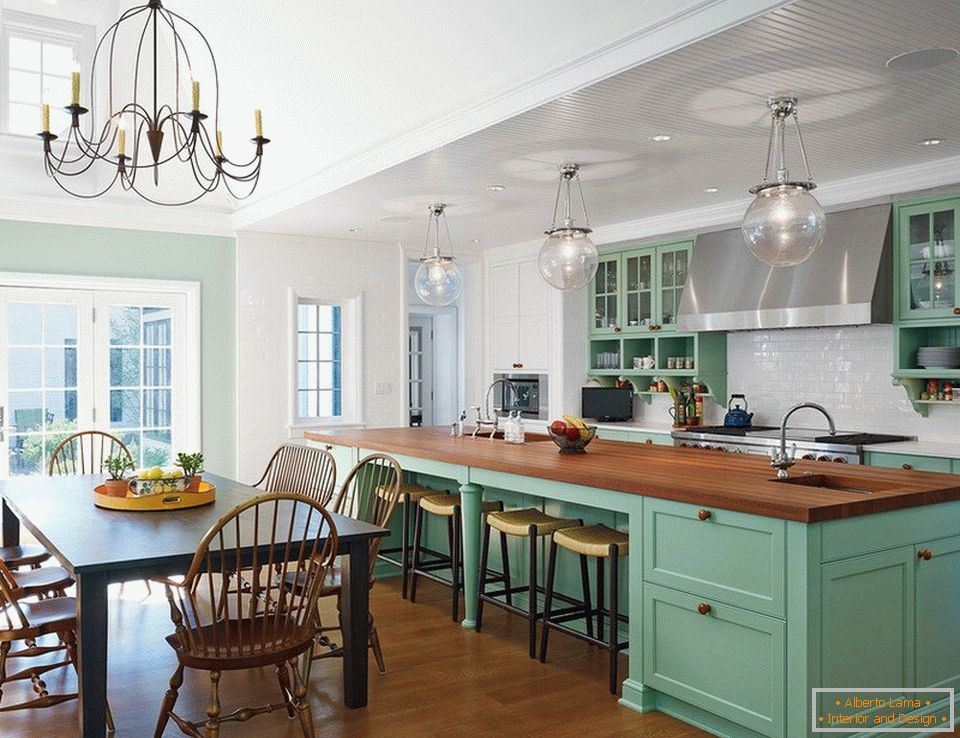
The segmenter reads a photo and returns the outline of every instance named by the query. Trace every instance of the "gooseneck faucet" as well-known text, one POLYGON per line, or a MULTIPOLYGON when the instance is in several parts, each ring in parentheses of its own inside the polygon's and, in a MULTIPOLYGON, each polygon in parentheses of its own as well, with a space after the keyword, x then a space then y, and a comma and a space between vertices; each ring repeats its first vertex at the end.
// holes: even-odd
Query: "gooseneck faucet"
POLYGON ((518 391, 516 385, 508 379, 503 378, 499 378, 490 383, 486 391, 483 409, 479 406, 472 406, 477 413, 476 426, 472 434, 475 438, 485 426, 490 428, 490 439, 494 437, 498 429, 499 421, 498 411, 502 409, 495 407, 491 415, 490 401, 491 393, 497 385, 502 384, 507 387, 516 394, 518 391))
POLYGON ((808 408, 816 410, 823 414, 828 421, 829 435, 835 435, 836 429, 833 418, 823 406, 813 402, 803 402, 795 405, 785 412, 780 427, 780 451, 772 455, 770 465, 778 469, 777 478, 784 479, 789 477, 788 469, 795 464, 793 456, 787 454, 786 441, 787 423, 792 414, 801 409, 808 408))

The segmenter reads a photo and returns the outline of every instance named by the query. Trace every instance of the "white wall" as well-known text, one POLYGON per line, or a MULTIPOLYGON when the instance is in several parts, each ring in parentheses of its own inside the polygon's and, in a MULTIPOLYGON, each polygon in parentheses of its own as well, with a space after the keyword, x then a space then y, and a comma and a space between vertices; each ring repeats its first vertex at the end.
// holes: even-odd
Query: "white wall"
POLYGON ((256 481, 272 450, 287 438, 302 435, 304 428, 292 428, 289 414, 291 345, 290 292, 313 297, 362 296, 362 337, 360 342, 362 422, 369 426, 393 426, 406 424, 406 376, 405 261, 400 247, 369 243, 240 233, 237 240, 237 326, 238 384, 237 455, 240 480, 256 481))

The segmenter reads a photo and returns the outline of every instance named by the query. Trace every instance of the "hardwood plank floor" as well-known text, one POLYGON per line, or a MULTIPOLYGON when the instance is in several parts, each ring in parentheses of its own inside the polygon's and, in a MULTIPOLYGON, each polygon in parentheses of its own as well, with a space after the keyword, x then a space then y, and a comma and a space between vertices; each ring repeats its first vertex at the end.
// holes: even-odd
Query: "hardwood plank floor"
MULTIPOLYGON (((337 659, 315 662, 309 691, 318 735, 328 738, 458 738, 464 736, 516 736, 570 738, 691 738, 707 734, 661 713, 641 715, 619 706, 606 687, 606 653, 578 640, 552 633, 549 664, 542 665, 526 656, 526 621, 491 606, 484 611, 484 630, 480 635, 457 626, 449 619, 449 590, 433 582, 421 582, 417 605, 401 600, 398 579, 379 581, 371 594, 371 607, 376 616, 387 663, 387 674, 378 674, 371 654, 369 707, 350 711, 342 706, 341 665, 337 659)), ((142 583, 127 583, 121 598, 114 587, 110 607, 110 699, 119 738, 150 738, 175 659, 162 637, 171 631, 167 608, 159 587, 146 599, 142 583)), ((77 702, 73 701, 52 708, 0 713, 0 735, 4 738, 76 738, 77 702)), ((279 699, 279 691, 273 669, 224 674, 220 685, 225 711, 279 699)), ((299 726, 282 711, 223 727, 222 738, 300 738, 299 726)), ((201 718, 207 694, 207 674, 188 671, 177 708, 179 714, 201 718)), ((77 688, 73 673, 61 669, 46 678, 51 693, 77 688)), ((32 697, 29 681, 7 685, 1 705, 32 697)), ((180 732, 171 722, 163 736, 180 736, 180 732)))
MULTIPOLYGON (((433 582, 421 581, 415 606, 399 597, 399 579, 379 581, 370 596, 387 661, 387 674, 378 675, 371 654, 369 707, 350 711, 342 706, 340 661, 334 659, 315 663, 309 692, 318 736, 325 738, 452 738, 494 736, 540 738, 694 738, 709 735, 659 712, 640 715, 620 706, 606 690, 606 652, 561 634, 551 634, 550 661, 544 665, 526 657, 526 620, 493 607, 485 608, 483 633, 464 630, 449 620, 449 590, 433 582)), ((142 583, 127 583, 122 597, 110 602, 110 701, 118 725, 117 738, 151 738, 160 702, 176 660, 162 638, 171 630, 165 602, 159 587, 146 599, 142 583)), ((0 713, 1 738, 76 738, 76 701, 45 709, 0 713)), ((273 669, 224 674, 220 687, 225 711, 279 699, 279 691, 273 669)), ((240 723, 224 725, 221 738, 301 738, 298 724, 281 711, 240 723)), ((180 715, 202 717, 207 693, 207 674, 188 671, 177 708, 180 715)), ((73 673, 62 669, 46 678, 51 692, 76 689, 73 673)), ((2 705, 32 697, 29 682, 18 682, 4 690, 2 705)), ((182 735, 171 722, 163 736, 170 738, 182 735)))

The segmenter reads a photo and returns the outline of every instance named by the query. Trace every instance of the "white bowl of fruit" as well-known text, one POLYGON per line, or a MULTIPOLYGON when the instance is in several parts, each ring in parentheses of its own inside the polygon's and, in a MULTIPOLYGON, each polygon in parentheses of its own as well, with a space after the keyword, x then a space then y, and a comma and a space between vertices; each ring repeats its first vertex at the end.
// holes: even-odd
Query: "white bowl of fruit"
POLYGON ((548 434, 555 444, 559 447, 560 453, 571 454, 585 454, 585 448, 596 435, 596 427, 587 425, 582 419, 573 416, 565 415, 562 420, 555 420, 547 428, 548 434))
POLYGON ((182 468, 163 468, 158 466, 139 470, 135 478, 130 481, 130 488, 134 496, 143 496, 181 492, 185 490, 189 481, 185 478, 182 468))

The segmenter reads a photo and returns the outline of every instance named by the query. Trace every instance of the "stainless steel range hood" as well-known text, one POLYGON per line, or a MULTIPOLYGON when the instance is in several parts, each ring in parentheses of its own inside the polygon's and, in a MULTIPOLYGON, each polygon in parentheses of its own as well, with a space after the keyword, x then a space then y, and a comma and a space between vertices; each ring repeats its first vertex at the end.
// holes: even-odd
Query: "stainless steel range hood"
POLYGON ((691 261, 689 278, 678 310, 678 329, 682 331, 722 331, 890 323, 892 318, 892 252, 891 205, 884 204, 827 214, 825 240, 807 261, 795 267, 772 268, 757 260, 746 247, 739 228, 705 234, 698 237, 691 261))

